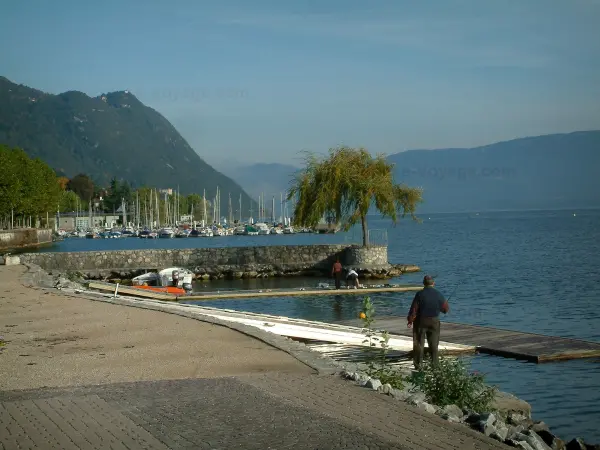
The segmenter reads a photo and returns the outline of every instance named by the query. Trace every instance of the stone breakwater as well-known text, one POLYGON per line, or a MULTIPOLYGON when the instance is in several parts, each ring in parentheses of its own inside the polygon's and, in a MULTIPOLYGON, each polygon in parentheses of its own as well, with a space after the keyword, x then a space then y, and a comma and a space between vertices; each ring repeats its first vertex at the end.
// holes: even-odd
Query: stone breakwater
POLYGON ((582 438, 575 438, 567 443, 552 433, 547 425, 542 421, 536 421, 532 420, 530 404, 510 394, 502 392, 497 393, 493 407, 494 411, 479 413, 461 408, 455 405, 447 405, 442 407, 427 403, 425 394, 408 383, 401 390, 393 388, 390 384, 382 384, 380 380, 372 378, 359 370, 353 372, 347 369, 341 372, 342 377, 364 387, 406 402, 430 414, 435 414, 452 423, 463 424, 509 446, 529 450, 600 450, 600 445, 587 444, 582 438))
POLYGON ((52 230, 48 229, 35 229, 25 229, 3 230, 0 231, 0 250, 11 249, 40 245, 41 244, 52 243, 52 230))
POLYGON ((206 248, 71 252, 26 253, 20 255, 20 263, 25 264, 34 264, 49 272, 76 273, 86 278, 130 278, 146 271, 152 271, 169 267, 182 267, 192 270, 198 279, 208 280, 294 276, 322 276, 330 274, 332 265, 338 257, 344 267, 353 267, 361 278, 383 279, 420 270, 417 266, 390 264, 387 259, 387 246, 374 246, 366 247, 332 244, 326 245, 273 246, 206 248))

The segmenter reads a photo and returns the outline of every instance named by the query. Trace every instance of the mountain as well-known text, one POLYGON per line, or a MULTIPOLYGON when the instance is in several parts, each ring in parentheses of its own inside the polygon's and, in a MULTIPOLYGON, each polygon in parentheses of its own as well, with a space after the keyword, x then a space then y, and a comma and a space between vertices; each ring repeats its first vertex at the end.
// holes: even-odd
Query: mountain
POLYGON ((254 164, 238 166, 230 164, 225 164, 216 166, 229 176, 236 180, 254 198, 258 198, 258 196, 264 194, 268 204, 270 197, 275 196, 278 203, 281 193, 285 194, 295 173, 300 170, 299 168, 288 164, 270 163, 258 163, 254 164))
POLYGON ((597 175, 597 169, 600 165, 600 131, 582 131, 565 134, 555 134, 517 139, 469 149, 461 148, 430 150, 412 150, 390 155, 387 159, 396 165, 395 173, 396 179, 409 185, 424 187, 424 201, 420 209, 432 212, 450 212, 513 209, 554 209, 600 207, 600 179, 597 175))
POLYGON ((216 170, 199 156, 166 118, 153 109, 144 105, 129 91, 112 92, 92 98, 81 92, 71 91, 54 95, 14 83, 0 76, 0 143, 23 148, 31 157, 38 157, 50 165, 59 173, 71 177, 79 173, 86 173, 99 184, 107 186, 113 176, 126 180, 135 187, 142 186, 179 189, 184 194, 195 192, 201 194, 205 188, 207 197, 213 199, 218 185, 223 198, 230 194, 236 200, 242 195, 244 214, 252 207, 256 211, 256 204, 239 184, 216 170))
MULTIPOLYGON (((398 182, 403 182, 410 186, 418 186, 424 188, 424 202, 418 209, 422 212, 452 212, 512 209, 552 209, 600 207, 600 179, 597 175, 597 169, 600 165, 600 131, 583 131, 565 134, 555 134, 517 139, 474 148, 451 148, 431 150, 410 150, 388 156, 388 160, 395 164, 395 177, 398 182)), ((264 192, 277 195, 288 187, 290 178, 298 168, 281 164, 254 164, 248 166, 231 169, 224 168, 224 172, 238 180, 242 186, 254 195, 264 192)))

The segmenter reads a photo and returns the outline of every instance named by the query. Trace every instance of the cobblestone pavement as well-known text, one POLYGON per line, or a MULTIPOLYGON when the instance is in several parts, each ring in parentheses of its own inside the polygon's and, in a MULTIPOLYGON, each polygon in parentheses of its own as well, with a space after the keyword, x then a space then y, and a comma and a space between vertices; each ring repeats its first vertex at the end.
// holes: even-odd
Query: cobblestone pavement
POLYGON ((336 378, 301 374, 269 373, 230 378, 216 378, 126 383, 86 387, 42 389, 0 392, 0 449, 7 449, 308 449, 501 449, 506 447, 464 427, 453 425, 392 399, 336 378))

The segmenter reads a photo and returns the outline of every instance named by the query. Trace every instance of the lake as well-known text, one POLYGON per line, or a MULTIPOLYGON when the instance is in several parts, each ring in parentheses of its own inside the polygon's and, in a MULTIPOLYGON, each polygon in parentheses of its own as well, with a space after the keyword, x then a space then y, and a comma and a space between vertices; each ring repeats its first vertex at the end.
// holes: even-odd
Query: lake
MULTIPOLYGON (((600 210, 576 210, 572 211, 541 211, 440 214, 421 215, 422 224, 404 218, 396 227, 374 216, 369 222, 372 230, 387 230, 389 262, 420 265, 424 273, 408 274, 401 278, 401 283, 420 283, 425 272, 436 276, 437 288, 447 295, 452 293, 450 314, 443 320, 583 339, 600 342, 600 210)), ((597 359, 542 364, 538 365, 499 357, 479 355, 469 358, 472 368, 487 374, 487 381, 532 403, 534 419, 543 420, 564 440, 580 436, 593 443, 600 443, 600 363, 597 359)), ((260 245, 284 245, 355 242, 360 234, 354 231, 333 235, 298 234, 248 237, 240 236, 160 240, 126 239, 93 240, 68 239, 39 251, 60 251, 260 245)), ((201 302, 205 305, 316 320, 331 321, 355 318, 361 308, 362 296, 327 297, 319 296, 236 300, 201 302)), ((217 286, 240 288, 316 285, 319 279, 286 279, 241 281, 197 284, 195 290, 213 289, 217 286)), ((413 294, 389 293, 372 296, 378 314, 405 317, 413 294)))

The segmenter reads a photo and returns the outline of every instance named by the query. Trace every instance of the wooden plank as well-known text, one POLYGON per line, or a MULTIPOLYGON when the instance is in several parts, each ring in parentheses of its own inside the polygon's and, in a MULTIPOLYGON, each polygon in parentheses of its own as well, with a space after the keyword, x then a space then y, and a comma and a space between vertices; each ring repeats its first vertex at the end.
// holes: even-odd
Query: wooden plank
MULTIPOLYGON (((176 295, 164 294, 160 293, 149 290, 126 286, 119 285, 118 290, 118 294, 126 294, 131 295, 158 300, 172 301, 176 301, 177 299, 176 295)), ((116 287, 116 284, 100 282, 90 282, 87 288, 94 289, 103 291, 114 292, 116 287)))
POLYGON ((333 289, 293 290, 278 290, 250 291, 208 292, 207 294, 183 296, 177 298, 185 301, 192 300, 196 301, 222 299, 237 299, 294 296, 305 296, 309 295, 316 296, 329 295, 327 296, 346 295, 359 295, 372 293, 393 292, 405 292, 422 290, 422 286, 400 286, 396 287, 367 288, 361 289, 343 289, 337 290, 333 289))
MULTIPOLYGON (((486 326, 462 324, 442 321, 441 328, 441 337, 444 341, 476 346, 478 352, 530 361, 538 363, 564 360, 600 357, 600 343, 568 338, 502 329, 486 326)), ((384 316, 375 321, 374 328, 388 331, 391 335, 412 336, 412 329, 407 328, 405 318, 384 316)), ((360 326, 360 321, 354 320, 338 322, 345 325, 360 326)))

